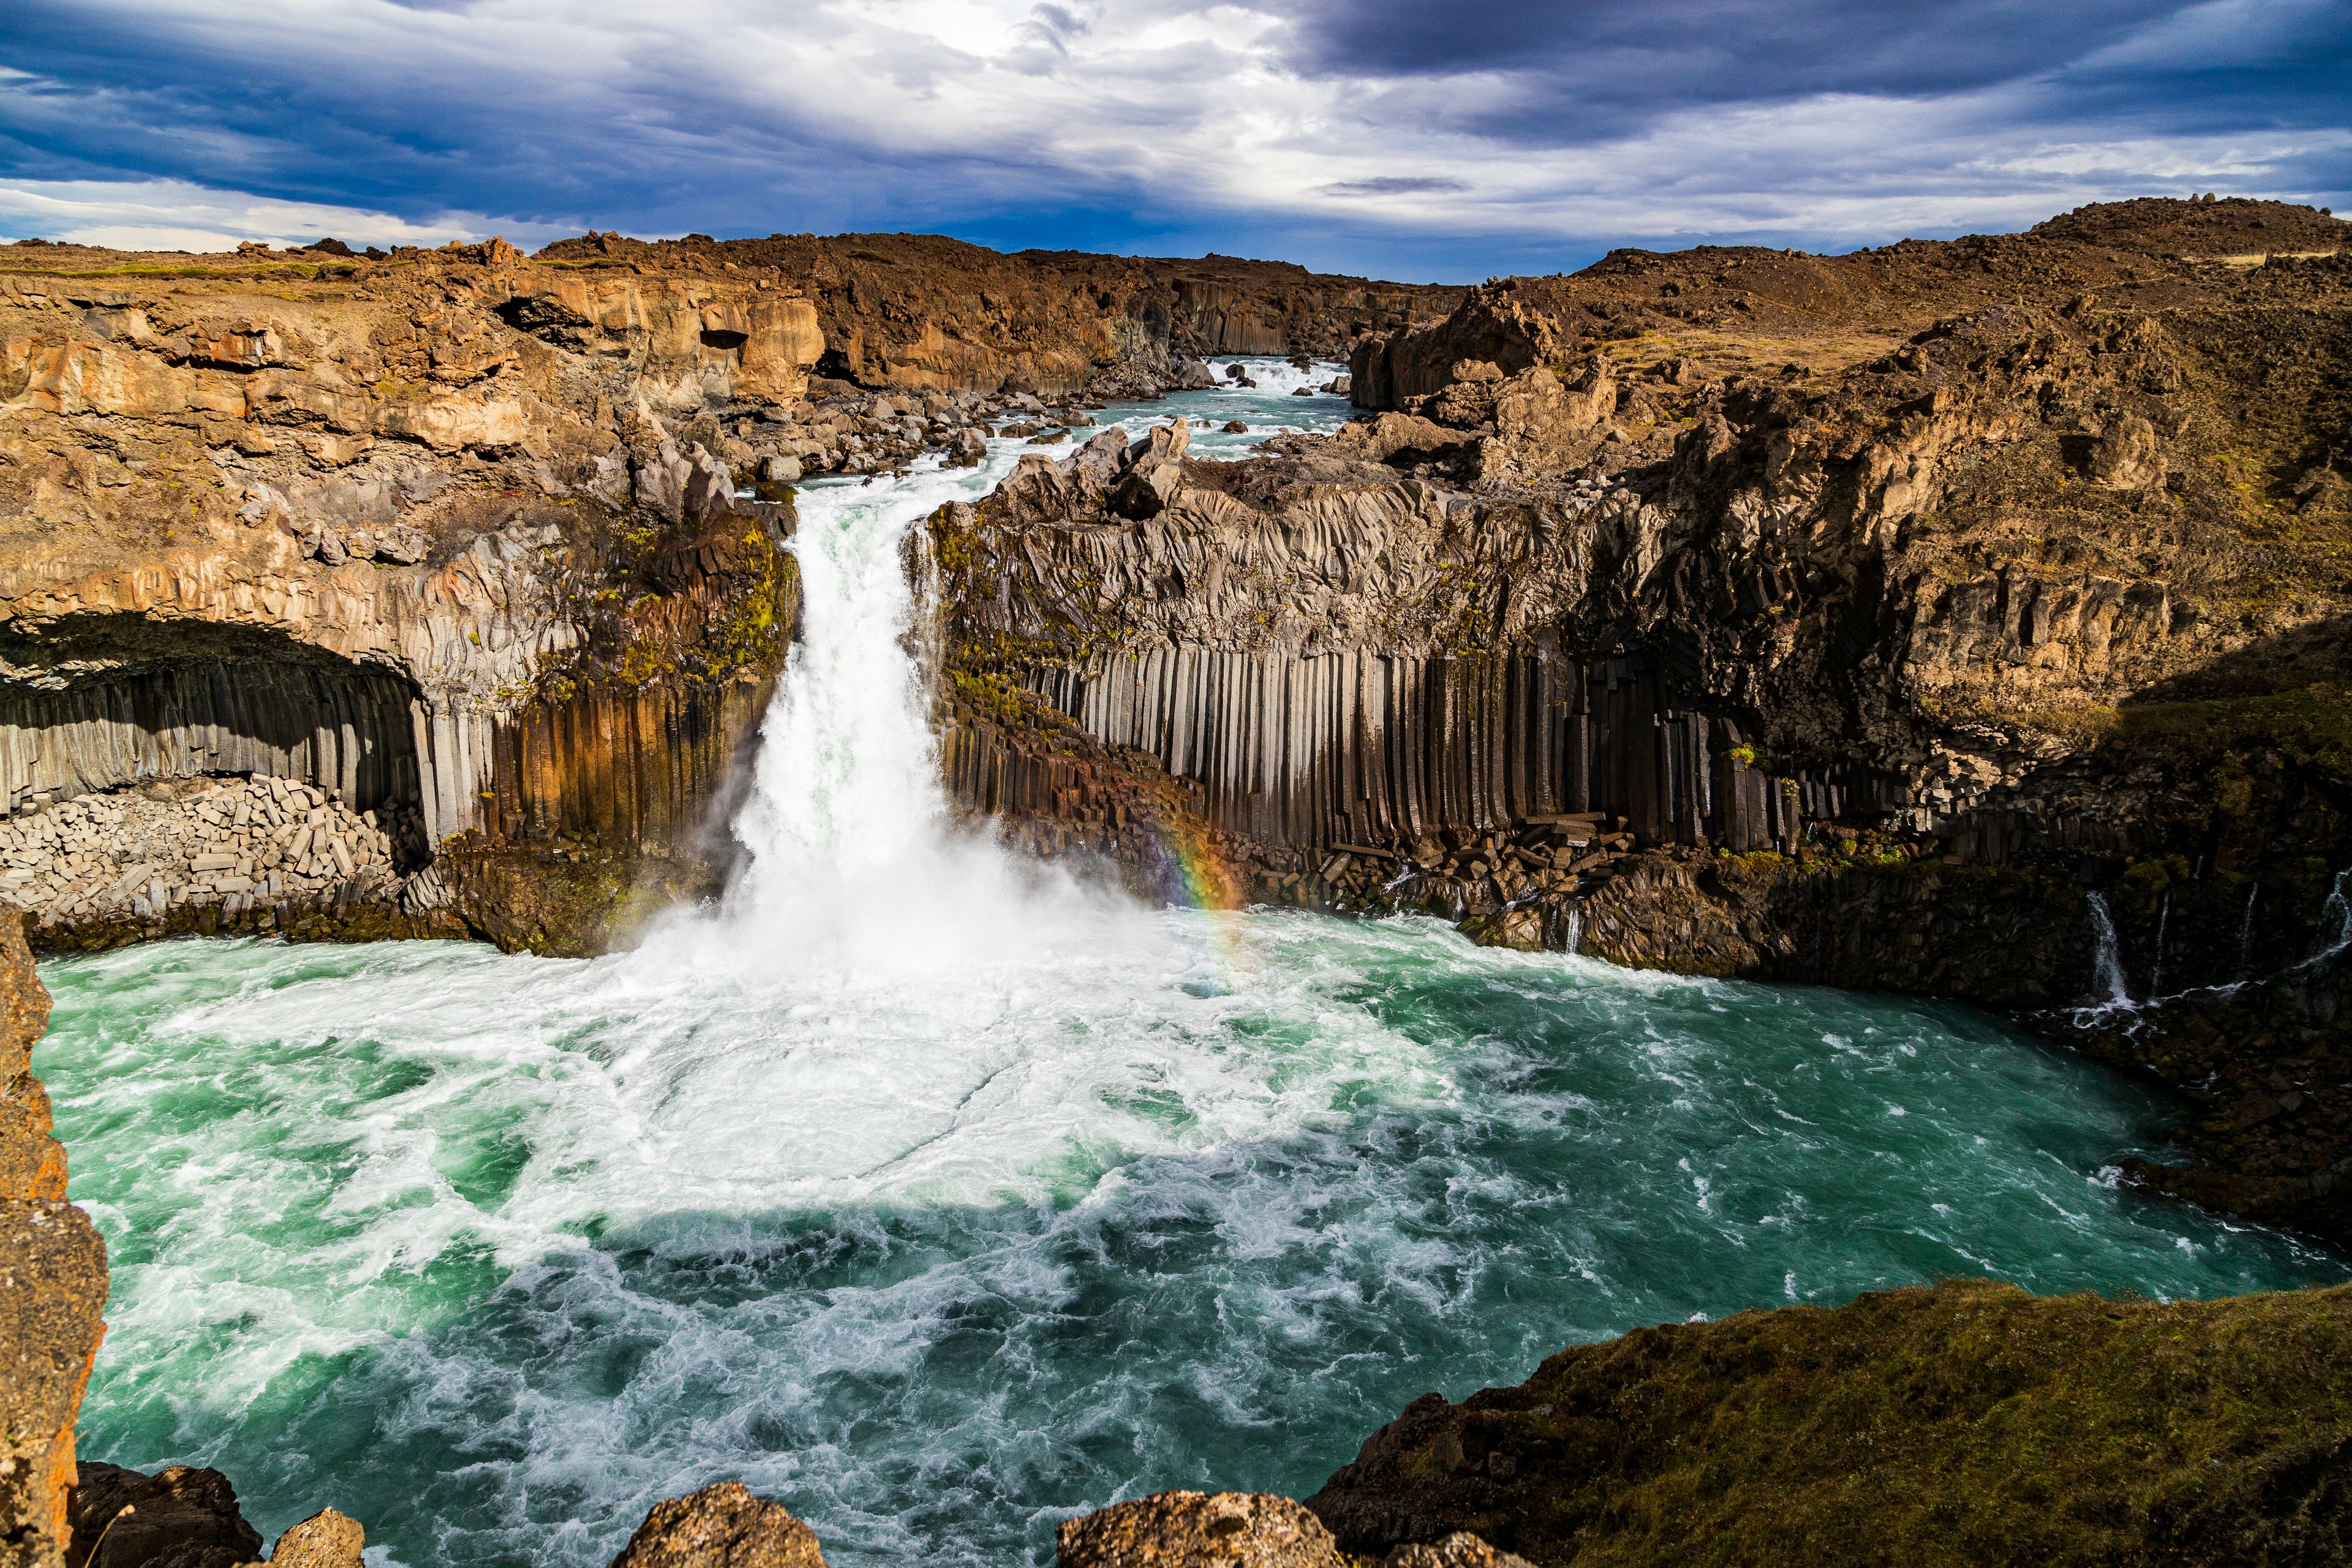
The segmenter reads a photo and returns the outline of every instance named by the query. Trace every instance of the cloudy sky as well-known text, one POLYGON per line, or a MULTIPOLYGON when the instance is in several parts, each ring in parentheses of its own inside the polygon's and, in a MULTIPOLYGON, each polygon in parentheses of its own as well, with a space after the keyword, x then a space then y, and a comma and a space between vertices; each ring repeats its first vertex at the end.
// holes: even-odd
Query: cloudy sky
POLYGON ((2093 199, 2213 190, 2352 208, 2352 5, 2343 0, 6 0, 0 16, 0 234, 190 250, 331 234, 354 243, 429 243, 500 233, 527 246, 594 226, 642 235, 919 229, 989 243, 1181 255, 1213 249, 1420 281, 1577 268, 1615 244, 1769 243, 1823 248, 2014 227, 2093 199))

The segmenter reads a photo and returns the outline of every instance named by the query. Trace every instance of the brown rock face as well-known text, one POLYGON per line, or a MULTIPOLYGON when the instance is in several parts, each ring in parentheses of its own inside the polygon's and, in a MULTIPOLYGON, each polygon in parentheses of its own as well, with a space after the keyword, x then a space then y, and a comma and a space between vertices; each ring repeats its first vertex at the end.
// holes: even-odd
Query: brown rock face
POLYGON ((1270 1494, 1204 1493, 1178 1490, 1131 1500, 1062 1523, 1056 1531, 1057 1568, 1345 1568, 1338 1548, 1320 1521, 1297 1501, 1270 1494))
POLYGON ((815 1533, 776 1502, 754 1496, 741 1482, 715 1483, 689 1495, 656 1503, 623 1552, 614 1561, 612 1568, 824 1568, 815 1533))
POLYGON ((50 1010, 49 997, 38 980, 16 916, 0 909, 0 1201, 61 1200, 66 1193, 66 1152, 51 1133, 50 1108, 42 1084, 30 1071, 30 1051, 45 1032, 50 1010))
POLYGON ((310 935, 485 934, 573 952, 614 938, 642 884, 701 887, 718 871, 693 853, 741 739, 781 665, 798 608, 788 502, 744 494, 749 475, 801 437, 807 367, 823 349, 813 306, 795 291, 712 266, 660 277, 542 267, 495 246, 320 266, 240 256, 172 267, 55 247, 0 280, 0 334, 33 358, 0 384, 0 816, 10 818, 0 895, 33 911, 41 943, 87 947, 180 931, 289 930, 310 935), (147 783, 249 773, 306 787, 394 841, 389 856, 313 857, 302 878, 241 863, 226 880, 140 864, 133 842, 68 846, 50 812, 147 783), (521 882, 584 857, 601 865, 598 922, 564 924, 521 882), (460 876, 443 853, 452 841, 509 862, 506 874, 460 876))
POLYGON ((26 1568, 60 1568, 66 1560, 69 1524, 68 1495, 76 1477, 73 1423, 104 1328, 101 1317, 109 1288, 104 1245, 84 1212, 64 1201, 65 1153, 49 1132, 49 1106, 38 1080, 29 1071, 29 1052, 46 1026, 49 1009, 14 911, 0 908, 0 1557, 26 1568))
POLYGON ((598 235, 556 243, 541 257, 580 266, 732 268, 741 276, 771 275, 804 293, 815 308, 825 351, 820 371, 868 387, 950 392, 1068 394, 1105 377, 1124 387, 1179 384, 1188 360, 1220 354, 1343 353, 1358 336, 1441 318, 1463 290, 1314 275, 1296 266, 1213 256, 1192 261, 1035 252, 1006 256, 941 237, 912 235, 802 236, 723 241, 698 238, 649 244, 598 235))
POLYGON ((175 1464, 151 1477, 116 1466, 86 1462, 71 1500, 75 1554, 92 1568, 233 1568, 258 1560, 264 1540, 242 1517, 234 1487, 220 1471, 175 1464))
POLYGON ((1432 1542, 1412 1542, 1392 1548, 1384 1560, 1384 1568, 1529 1568, 1524 1558, 1497 1550, 1477 1536, 1465 1531, 1455 1531, 1432 1542))
POLYGON ((365 1531, 358 1521, 331 1508, 294 1525, 280 1535, 268 1559, 275 1568, 358 1568, 362 1561, 365 1531))

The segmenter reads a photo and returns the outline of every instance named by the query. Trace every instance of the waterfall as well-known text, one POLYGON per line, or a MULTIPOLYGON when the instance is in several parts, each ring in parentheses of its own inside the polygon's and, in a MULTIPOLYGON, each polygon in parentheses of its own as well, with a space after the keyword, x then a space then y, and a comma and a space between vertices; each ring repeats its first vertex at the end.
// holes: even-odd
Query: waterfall
POLYGON ((2336 874, 2321 912, 2321 931, 2315 950, 2297 968, 2308 968, 2331 959, 2352 944, 2352 898, 2347 898, 2346 890, 2347 878, 2352 878, 2352 867, 2336 874))
POLYGON ((1564 952, 1570 956, 1577 954, 1580 945, 1582 927, 1581 901, 1569 903, 1565 916, 1564 952))
POLYGON ((2170 897, 2168 886, 2162 895, 2150 983, 2148 992, 2152 1000, 2161 994, 2170 897))
POLYGON ((2121 962, 2118 939, 2107 902, 2101 892, 2092 890, 2086 897, 2094 920, 2096 940, 2095 961, 2095 984, 2106 994, 2099 1008, 2131 1007, 2126 977, 2121 962))
POLYGON ((1013 467, 1021 448, 1006 441, 979 468, 949 469, 930 460, 889 483, 820 483, 801 489, 793 550, 803 595, 801 632, 765 720, 749 790, 733 826, 748 862, 719 910, 680 913, 650 932, 642 951, 654 966, 686 965, 753 975, 773 972, 782 957, 833 973, 919 984, 971 968, 1033 957, 1110 916, 1104 893, 1084 891, 1066 875, 1003 852, 992 837, 963 830, 952 819, 938 762, 917 586, 910 584, 900 549, 908 532, 944 502, 979 500, 1013 467))
POLYGON ((2254 910, 2259 889, 2259 882, 2250 888, 2242 917, 2238 963, 2238 977, 2241 984, 2252 977, 2252 948, 2254 910))

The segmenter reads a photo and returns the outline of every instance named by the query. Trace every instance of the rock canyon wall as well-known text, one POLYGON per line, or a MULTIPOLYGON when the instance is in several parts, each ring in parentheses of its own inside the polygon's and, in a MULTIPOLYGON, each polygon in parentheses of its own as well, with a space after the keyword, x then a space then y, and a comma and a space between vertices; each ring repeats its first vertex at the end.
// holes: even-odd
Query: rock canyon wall
POLYGON ((939 574, 963 789, 1040 843, 1091 847, 1150 868, 1155 838, 1206 834, 1244 894, 1339 909, 1420 908, 1461 920, 1479 939, 1694 972, 1928 992, 2033 1012, 2070 1041, 2190 1089, 2207 1111, 2196 1141, 2224 1170, 2142 1176, 2251 1212, 2340 1231, 2352 1152, 2352 1072, 2334 1021, 2344 903, 2334 879, 2352 860, 2352 658, 2347 656, 2352 277, 2336 218, 2276 203, 2151 201, 2082 210, 2026 233, 1816 258, 1755 249, 1614 254, 1583 274, 1486 285, 1438 325, 1366 339, 1352 357, 1352 395, 1372 414, 1334 437, 1288 437, 1243 464, 1195 459, 1181 428, 1024 465, 986 503, 934 519, 922 566, 939 574), (1155 802, 1197 820, 1129 828, 1155 802))
POLYGON ((873 474, 942 445, 968 459, 991 416, 1046 416, 1036 392, 1147 391, 1201 370, 1189 355, 1250 345, 1338 352, 1355 335, 1439 317, 1458 291, 1410 290, 1250 263, 1013 257, 903 236, 820 241, 643 243, 594 235, 528 258, 503 242, 361 256, 332 241, 297 253, 140 256, 28 242, 0 249, 0 894, 35 910, 38 942, 86 946, 182 930, 487 935, 510 947, 597 952, 653 908, 715 888, 728 859, 721 820, 739 754, 764 710, 798 615, 790 487, 809 473, 873 474), (282 870, 247 835, 252 804, 177 794, 194 780, 263 780, 253 803, 315 791, 300 815, 331 810, 354 865, 282 870))

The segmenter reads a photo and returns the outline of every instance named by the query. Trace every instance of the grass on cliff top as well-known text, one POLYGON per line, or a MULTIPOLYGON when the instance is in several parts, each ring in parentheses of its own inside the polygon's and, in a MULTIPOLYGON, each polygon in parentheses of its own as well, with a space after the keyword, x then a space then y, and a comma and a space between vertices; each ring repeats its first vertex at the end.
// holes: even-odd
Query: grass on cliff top
MULTIPOLYGON (((1537 1563, 2035 1564, 2338 1563, 2352 1559, 2352 1286, 2174 1304, 2082 1296, 2036 1299, 2011 1286, 1971 1281, 1867 1295, 1843 1310, 1793 1307, 1705 1324, 1653 1328, 1553 1356, 1522 1387, 1480 1394, 1448 1415, 1448 1431, 1517 1458, 1504 1518, 1486 1521, 1537 1563)), ((1474 1496, 1442 1437, 1401 1456, 1405 1489, 1474 1496)))

